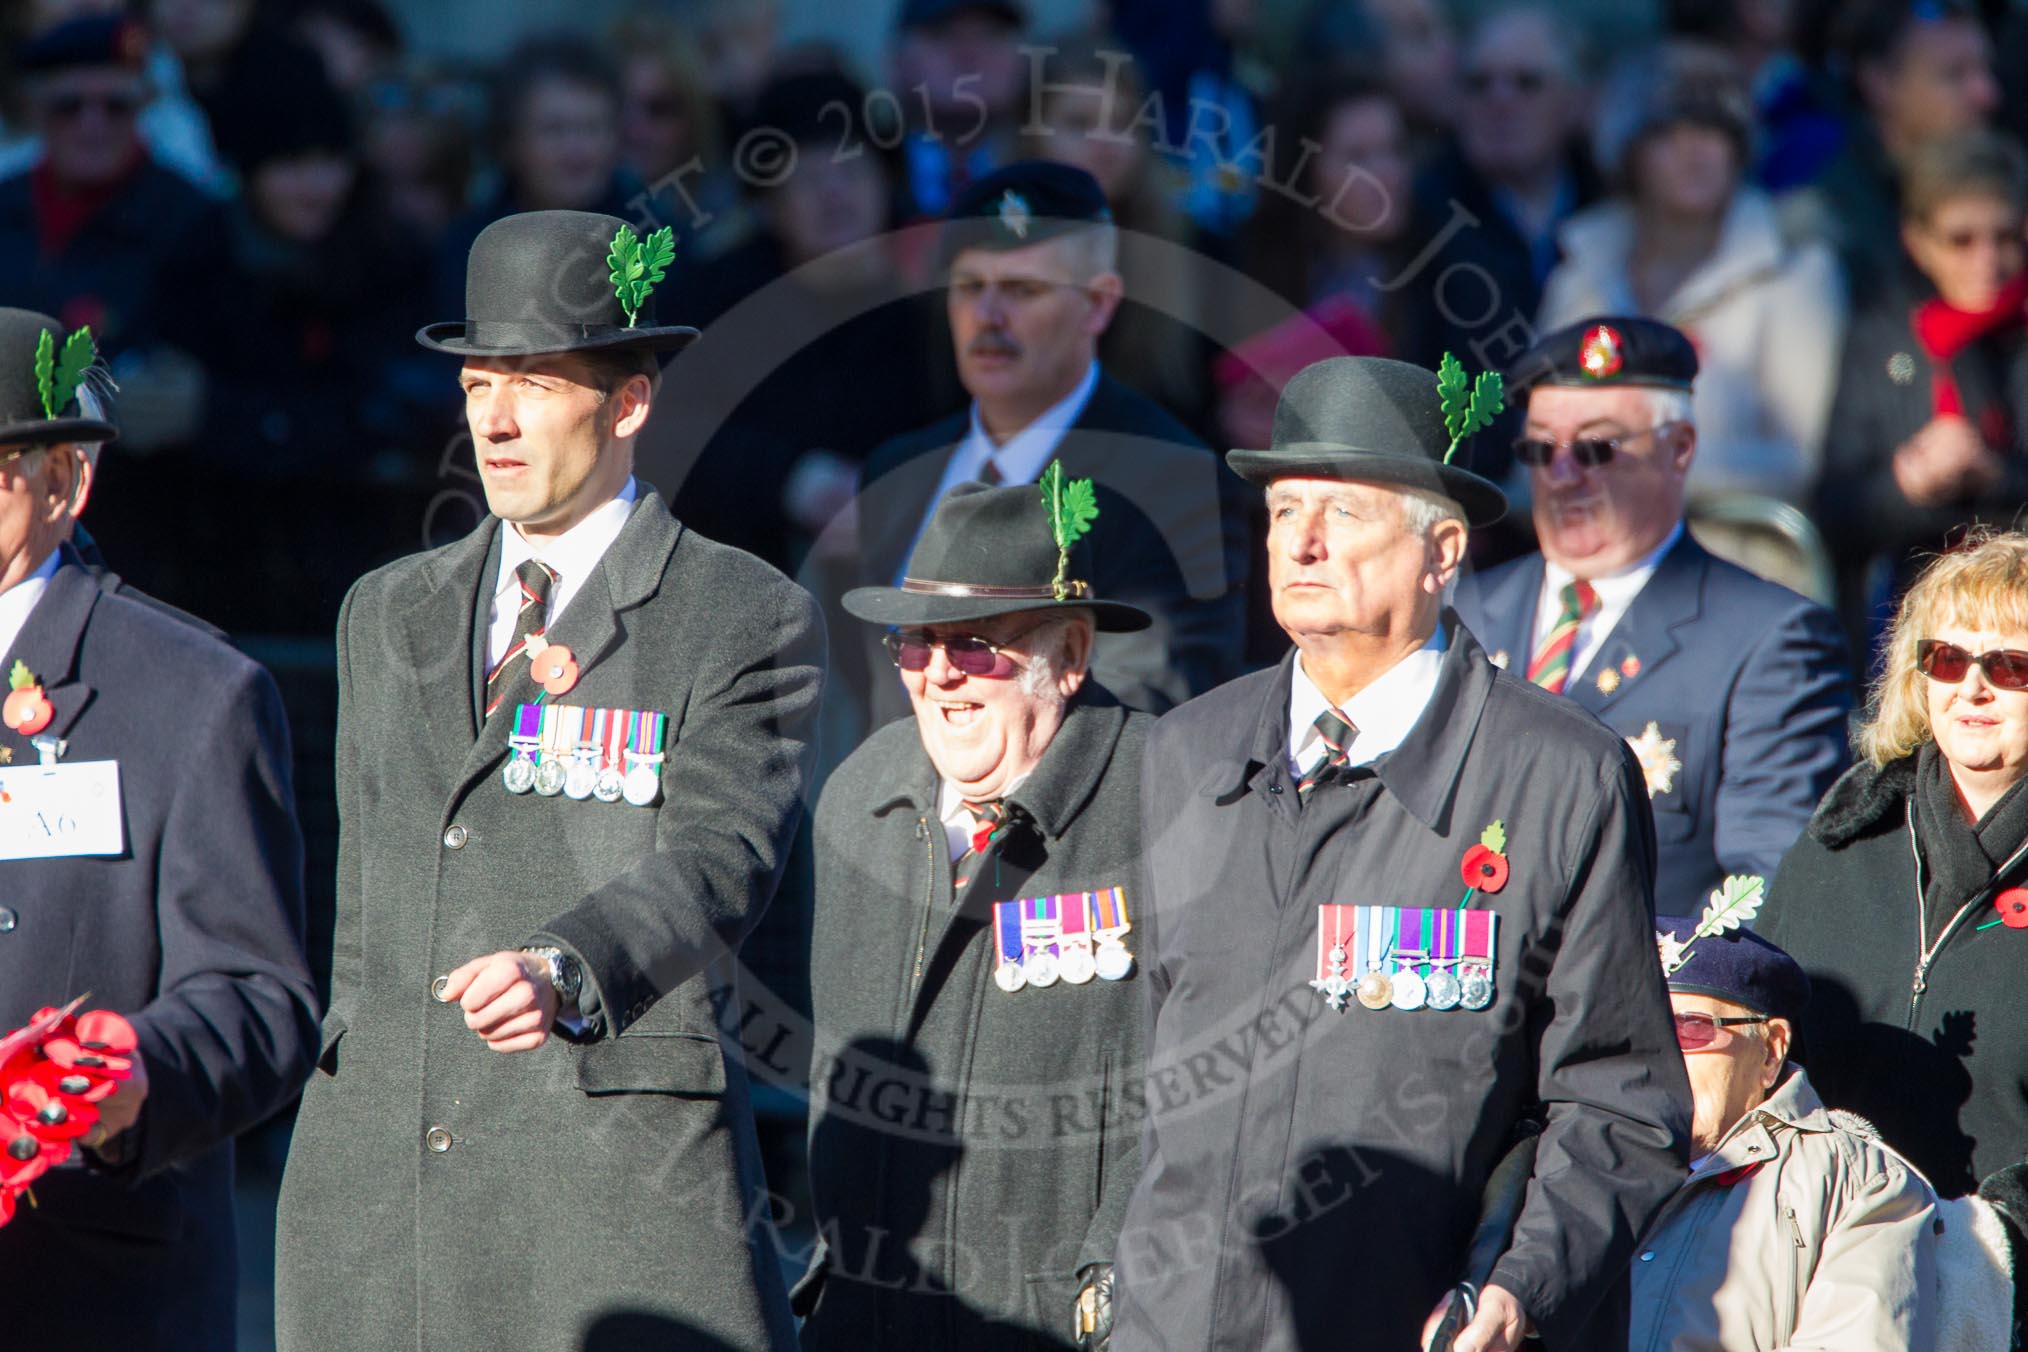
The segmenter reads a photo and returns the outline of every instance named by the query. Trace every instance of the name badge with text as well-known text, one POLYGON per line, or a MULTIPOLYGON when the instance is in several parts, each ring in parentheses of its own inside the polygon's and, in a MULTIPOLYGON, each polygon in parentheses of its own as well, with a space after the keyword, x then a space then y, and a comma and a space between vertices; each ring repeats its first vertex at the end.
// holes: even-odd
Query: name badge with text
POLYGON ((33 765, 0 769, 0 861, 123 854, 125 847, 117 761, 108 760, 43 766, 33 765))

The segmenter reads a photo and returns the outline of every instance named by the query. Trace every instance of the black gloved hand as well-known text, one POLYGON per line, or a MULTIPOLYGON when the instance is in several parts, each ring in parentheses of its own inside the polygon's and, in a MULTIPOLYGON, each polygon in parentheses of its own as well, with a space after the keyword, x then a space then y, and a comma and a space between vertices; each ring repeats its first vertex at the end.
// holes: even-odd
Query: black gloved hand
POLYGON ((1093 1264, 1080 1273, 1081 1282, 1074 1315, 1074 1345, 1084 1352, 1105 1352, 1109 1347, 1113 1323, 1114 1270, 1111 1264, 1093 1264))

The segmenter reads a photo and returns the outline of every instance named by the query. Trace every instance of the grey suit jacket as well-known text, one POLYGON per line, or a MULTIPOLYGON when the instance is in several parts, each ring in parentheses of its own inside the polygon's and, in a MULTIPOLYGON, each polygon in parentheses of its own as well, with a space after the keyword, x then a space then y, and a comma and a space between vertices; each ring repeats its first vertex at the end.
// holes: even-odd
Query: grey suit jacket
POLYGON ((785 1346, 793 1339, 785 1298, 765 1232, 744 1224, 762 1184, 745 1072, 714 1018, 712 999, 730 984, 738 946, 769 901, 800 814, 810 719, 819 695, 821 626, 810 598, 764 563, 682 529, 646 484, 620 536, 548 633, 575 653, 583 675, 562 703, 666 712, 672 729, 656 807, 510 795, 501 784, 509 718, 480 723, 472 677, 476 615, 498 522, 490 519, 465 541, 379 569, 355 586, 339 622, 341 837, 332 1008, 284 1183, 279 1244, 278 1323, 283 1348, 576 1348, 603 1319, 602 1348, 637 1345, 610 1333, 612 1319, 635 1317, 645 1347, 657 1320, 676 1320, 741 1347, 785 1346), (603 1017, 579 1044, 553 1039, 532 1053, 495 1054, 429 993, 433 977, 479 955, 549 941, 578 954, 603 1017))

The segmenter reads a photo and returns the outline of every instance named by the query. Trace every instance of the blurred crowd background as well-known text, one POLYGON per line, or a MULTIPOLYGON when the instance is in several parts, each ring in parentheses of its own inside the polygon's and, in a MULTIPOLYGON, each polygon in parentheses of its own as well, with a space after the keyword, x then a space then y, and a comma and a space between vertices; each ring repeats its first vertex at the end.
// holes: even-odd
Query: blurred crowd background
MULTIPOLYGON (((485 224, 515 210, 576 207, 674 228, 680 250, 661 313, 705 331, 668 369, 645 472, 690 525, 802 573, 874 446, 963 407, 933 267, 933 224, 963 183, 1015 158, 1061 158, 1097 177, 1121 226, 1128 302, 1100 349, 1105 366, 1218 447, 1266 445, 1276 390, 1302 364, 1341 351, 1500 368, 1537 333, 1599 311, 1655 315, 1689 332, 1700 352, 1693 521, 1744 559, 1839 607, 1858 654, 1868 654, 1909 564, 1975 520, 2015 522, 2028 500, 2028 5, 1962 0, 1652 0, 1503 4, 1442 0, 878 0, 825 7, 793 0, 136 0, 10 0, 0 16, 0 300, 92 325, 120 383, 122 440, 105 461, 87 522, 112 566, 144 589, 220 624, 283 679, 295 729, 314 925, 329 927, 331 628, 349 582, 386 559, 465 534, 483 512, 451 360, 414 345, 417 326, 461 316, 466 249, 485 224)), ((1507 462, 1513 428, 1476 439, 1475 468, 1526 490, 1507 462)), ((1529 548, 1526 512, 1474 544, 1481 565, 1529 548)), ((1271 623, 1256 623, 1262 659, 1278 650, 1271 623)))

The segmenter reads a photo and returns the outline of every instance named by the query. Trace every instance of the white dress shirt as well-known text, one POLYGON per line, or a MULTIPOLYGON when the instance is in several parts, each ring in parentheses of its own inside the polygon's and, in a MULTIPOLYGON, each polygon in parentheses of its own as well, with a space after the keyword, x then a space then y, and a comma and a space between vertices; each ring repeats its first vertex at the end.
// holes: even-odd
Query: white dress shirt
MULTIPOLYGON (((1648 555, 1625 568, 1590 581, 1598 600, 1597 608, 1581 622, 1573 646, 1566 688, 1575 684, 1657 568, 1662 557, 1681 539, 1684 528, 1680 521, 1659 546, 1648 555)), ((1521 667, 1525 667, 1555 627, 1563 609, 1562 589, 1576 580, 1570 571, 1545 558, 1543 581, 1535 612, 1533 640, 1521 667)))
POLYGON ((970 431, 951 454, 911 544, 910 556, 938 502, 957 484, 979 479, 988 461, 992 461, 1004 486, 1036 482, 1058 448, 1063 436, 1081 415, 1096 386, 1101 371, 1095 360, 1075 388, 1066 396, 1004 442, 996 444, 983 425, 976 400, 970 410, 970 431))
POLYGON ((1299 652, 1293 665, 1288 755, 1291 772, 1299 778, 1329 753, 1313 723, 1322 712, 1333 708, 1357 730, 1346 764, 1364 766, 1397 747, 1406 737, 1430 702, 1438 680, 1447 643, 1441 624, 1424 646, 1407 656, 1344 703, 1335 707, 1307 676, 1299 652))
POLYGON ((489 624, 488 668, 490 672, 510 646, 521 606, 516 570, 522 562, 534 557, 550 567, 557 575, 551 589, 547 624, 551 629, 621 531, 630 514, 637 495, 636 481, 631 476, 617 494, 559 537, 537 548, 512 523, 502 524, 500 561, 489 624))
MULTIPOLYGON (((21 630, 40 599, 61 562, 61 549, 51 551, 34 572, 0 594, 0 654, 11 653, 21 630)), ((0 682, 0 693, 4 693, 4 682, 0 682)), ((37 672, 38 679, 49 674, 37 672)))

